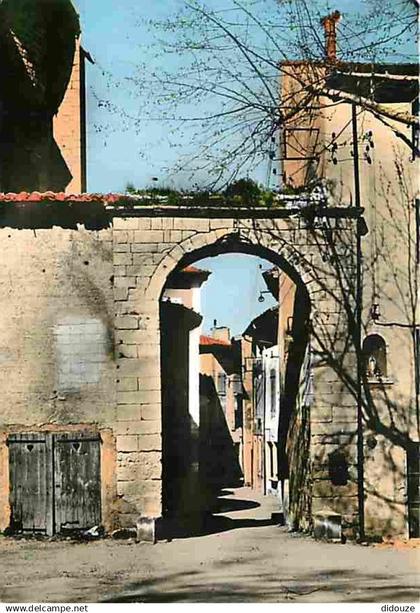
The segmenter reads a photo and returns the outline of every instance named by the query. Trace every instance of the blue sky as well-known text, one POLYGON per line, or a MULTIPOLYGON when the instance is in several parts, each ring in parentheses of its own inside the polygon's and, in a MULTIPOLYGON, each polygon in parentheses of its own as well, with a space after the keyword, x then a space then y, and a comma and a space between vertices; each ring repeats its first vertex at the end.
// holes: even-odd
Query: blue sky
MULTIPOLYGON (((128 181, 141 188, 151 184, 152 177, 158 177, 162 183, 166 183, 167 173, 166 168, 178 159, 180 154, 192 150, 188 137, 188 133, 170 137, 167 123, 160 121, 142 121, 135 128, 133 122, 124 118, 124 113, 135 118, 142 117, 142 97, 128 78, 134 75, 143 62, 159 67, 155 51, 150 46, 161 33, 152 30, 148 22, 173 16, 183 5, 182 0, 159 0, 152 3, 133 0, 73 0, 81 16, 83 44, 96 61, 94 66, 88 65, 88 118, 89 122, 88 143, 88 190, 97 192, 124 191, 128 181), (98 106, 98 99, 111 101, 117 109, 112 113, 106 105, 98 106)), ((328 2, 318 1, 325 5, 325 11, 337 8, 343 13, 343 20, 349 20, 349 15, 368 6, 370 0, 337 0, 328 2)), ((227 6, 229 0, 206 0, 211 7, 227 6)), ((164 59, 167 66, 175 65, 180 59, 174 54, 164 59)), ((257 170, 255 177, 259 180, 264 180, 267 168, 257 170)), ((393 3, 407 2, 411 0, 392 0, 393 3)), ((244 0, 244 4, 252 5, 251 0, 244 0)), ((387 3, 391 0, 384 0, 384 11, 387 3)))
POLYGON ((153 177, 162 177, 164 167, 174 159, 175 153, 170 150, 166 124, 158 122, 145 122, 137 131, 117 113, 109 112, 105 106, 98 106, 97 98, 108 99, 133 117, 141 115, 138 98, 125 79, 133 74, 149 52, 146 48, 153 40, 142 20, 163 18, 174 12, 183 2, 176 0, 161 0, 157 2, 139 2, 135 0, 121 0, 117 3, 113 0, 75 0, 75 4, 80 13, 82 25, 82 43, 92 56, 95 62, 94 66, 87 64, 88 91, 88 190, 92 192, 123 192, 128 182, 140 187, 150 185, 153 177), (121 86, 115 87, 114 82, 120 82, 121 86))
MULTIPOLYGON (((140 188, 150 185, 154 176, 164 185, 167 181, 167 167, 176 161, 180 153, 192 150, 187 134, 180 134, 174 149, 174 137, 169 137, 167 123, 160 121, 143 121, 135 129, 132 121, 125 120, 124 113, 133 117, 142 117, 141 99, 127 77, 134 75, 143 62, 157 62, 150 45, 154 40, 146 21, 171 17, 183 4, 182 0, 160 0, 153 2, 132 0, 73 0, 81 16, 83 46, 91 53, 96 64, 87 66, 88 94, 88 191, 93 192, 124 192, 128 182, 140 188), (110 100, 118 110, 111 111, 105 104, 99 104, 98 100, 110 100)), ((234 334, 241 333, 251 320, 275 302, 266 294, 264 303, 257 302, 259 291, 265 287, 259 268, 260 263, 265 268, 270 267, 268 263, 249 256, 234 254, 201 261, 199 265, 213 272, 203 291, 203 311, 206 330, 210 328, 214 318, 221 325, 228 325, 234 334)), ((343 17, 368 5, 368 0, 338 0, 325 4, 326 10, 340 9, 343 17)), ((254 176, 263 182, 267 169, 260 167, 254 176)), ((213 6, 224 6, 223 0, 207 0, 213 6)), ((178 62, 174 55, 169 62, 178 62)), ((410 0, 392 0, 397 2, 410 0)))
POLYGON ((264 302, 257 301, 261 291, 267 292, 267 288, 261 273, 265 270, 272 267, 271 263, 254 256, 237 254, 227 254, 201 260, 194 264, 203 269, 213 271, 208 280, 202 287, 202 310, 204 318, 203 329, 207 333, 213 325, 213 320, 216 319, 219 326, 229 326, 232 335, 241 334, 256 315, 263 312, 277 303, 269 293, 263 293, 264 302))

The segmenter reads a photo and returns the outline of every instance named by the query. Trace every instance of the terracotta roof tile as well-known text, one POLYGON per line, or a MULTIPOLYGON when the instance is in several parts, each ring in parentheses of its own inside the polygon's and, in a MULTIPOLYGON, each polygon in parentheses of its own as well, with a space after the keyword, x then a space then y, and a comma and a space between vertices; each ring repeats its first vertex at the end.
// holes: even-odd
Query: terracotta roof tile
POLYGON ((110 193, 108 194, 87 193, 79 194, 67 194, 62 192, 56 193, 51 191, 41 192, 34 191, 32 192, 8 193, 0 193, 0 202, 38 202, 43 201, 66 202, 100 202, 112 204, 122 199, 129 199, 137 200, 136 198, 121 194, 110 193))
POLYGON ((195 274, 200 274, 205 273, 205 274, 209 273, 209 271, 202 269, 200 269, 194 266, 187 266, 181 270, 182 273, 195 274))
POLYGON ((210 346, 214 345, 216 346, 231 347, 231 343, 228 341, 213 338, 205 335, 201 335, 200 338, 200 345, 206 346, 210 346))

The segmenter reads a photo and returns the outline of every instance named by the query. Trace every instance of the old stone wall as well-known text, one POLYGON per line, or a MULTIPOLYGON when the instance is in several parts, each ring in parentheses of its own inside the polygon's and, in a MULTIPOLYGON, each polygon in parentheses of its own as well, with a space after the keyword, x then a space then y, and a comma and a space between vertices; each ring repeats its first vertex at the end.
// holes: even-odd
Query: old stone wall
MULTIPOLYGON (((102 474, 104 519, 109 526, 111 519, 111 502, 115 497, 115 443, 114 439, 115 403, 115 364, 114 360, 112 230, 93 232, 57 228, 41 230, 20 230, 5 228, 0 230, 0 242, 2 254, 1 284, 0 352, 1 384, 0 407, 0 435, 3 446, 10 432, 71 431, 89 430, 102 432, 103 476, 102 474)), ((3 529, 8 525, 8 458, 6 447, 2 453, 0 496, 0 524, 3 529)))
MULTIPOLYGON (((407 446, 412 441, 419 441, 419 427, 416 404, 414 341, 411 328, 416 322, 417 287, 419 270, 416 262, 415 199, 419 192, 418 180, 419 162, 412 150, 399 139, 391 128, 367 111, 358 113, 357 122, 361 154, 359 163, 361 200, 369 233, 362 239, 363 265, 363 336, 374 334, 380 335, 386 344, 387 374, 382 383, 368 382, 365 394, 371 398, 366 402, 365 421, 365 503, 366 531, 369 536, 390 533, 407 537, 407 446), (375 303, 378 309, 377 319, 372 318, 371 310, 375 303)), ((350 105, 341 105, 326 112, 329 134, 320 137, 329 139, 332 132, 337 133, 338 165, 331 164, 331 160, 325 158, 323 175, 333 182, 335 201, 354 199, 354 168, 350 153, 352 144, 350 105)), ((394 109, 411 112, 411 103, 393 104, 394 109)))
MULTIPOLYGON (((299 217, 248 218, 242 211, 235 217, 193 215, 185 217, 185 211, 143 210, 128 217, 114 216, 112 228, 99 231, 73 230, 56 227, 47 230, 1 230, 0 237, 4 262, 0 276, 3 293, 0 335, 0 359, 5 382, 0 406, 3 440, 11 430, 30 431, 45 428, 90 428, 107 433, 109 446, 103 450, 103 508, 109 525, 133 526, 142 518, 159 518, 162 514, 162 455, 161 348, 159 302, 168 274, 178 266, 188 265, 203 257, 237 251, 265 257, 284 270, 307 291, 311 305, 312 325, 317 334, 312 340, 312 349, 320 357, 334 330, 334 345, 329 345, 334 359, 344 361, 348 350, 343 331, 346 319, 340 316, 339 288, 335 280, 336 271, 322 249, 326 239, 324 229, 299 217)), ((320 372, 315 377, 311 416, 321 416, 311 434, 306 470, 310 470, 314 461, 323 475, 308 479, 309 496, 314 492, 318 506, 340 511, 352 517, 357 513, 357 499, 341 485, 330 483, 325 445, 334 449, 346 440, 354 446, 355 401, 344 390, 338 374, 329 366, 313 365, 320 372), (349 421, 337 427, 337 411, 348 411, 349 421)), ((7 522, 7 451, 0 449, 3 466, 2 526, 7 522)), ((355 221, 331 219, 328 236, 339 235, 344 227, 350 230, 355 221)))
MULTIPOLYGON (((346 103, 331 106, 326 99, 321 99, 315 108, 294 127, 313 129, 286 132, 285 150, 295 151, 283 164, 284 181, 291 185, 302 185, 316 175, 328 182, 334 202, 340 206, 356 202, 353 150, 353 129, 357 130, 359 151, 358 174, 360 202, 369 231, 362 239, 363 267, 363 335, 378 334, 386 341, 388 372, 380 392, 378 382, 369 382, 365 393, 374 398, 365 405, 365 503, 366 529, 369 536, 391 532, 407 537, 407 448, 420 440, 419 408, 419 391, 416 387, 415 372, 414 338, 410 330, 418 324, 418 287, 419 264, 416 254, 418 239, 415 235, 416 200, 419 196, 419 159, 409 142, 412 137, 407 128, 407 142, 400 138, 401 125, 393 120, 385 121, 368 110, 358 107, 356 122, 352 123, 352 104, 346 103), (312 149, 321 155, 296 157, 296 150, 307 152, 312 149), (377 309, 376 316, 372 318, 372 307, 377 309)), ((396 112, 412 113, 412 97, 402 90, 389 105, 396 112)), ((282 81, 283 96, 287 97, 300 89, 294 76, 286 75, 282 81)), ((305 77, 306 65, 293 68, 305 77)))

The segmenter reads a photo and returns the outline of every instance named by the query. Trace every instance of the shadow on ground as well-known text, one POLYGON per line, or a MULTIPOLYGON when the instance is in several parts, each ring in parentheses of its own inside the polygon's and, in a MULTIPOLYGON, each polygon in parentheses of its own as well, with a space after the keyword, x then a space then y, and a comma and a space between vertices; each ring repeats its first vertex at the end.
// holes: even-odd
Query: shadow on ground
POLYGON ((243 528, 264 527, 277 524, 278 520, 270 518, 261 519, 245 517, 232 518, 221 514, 254 509, 261 507, 260 503, 252 500, 237 498, 225 498, 225 496, 230 496, 235 493, 230 490, 223 489, 216 496, 211 508, 211 512, 199 518, 189 519, 188 518, 176 519, 165 518, 157 532, 158 536, 158 540, 166 540, 179 539, 193 537, 205 536, 243 528))
POLYGON ((257 508, 261 506, 258 502, 251 500, 240 499, 232 498, 224 498, 224 496, 228 496, 233 494, 233 491, 226 490, 222 490, 219 494, 216 500, 212 506, 212 513, 223 513, 239 511, 257 508))
POLYGON ((322 573, 305 573, 297 582, 296 575, 281 578, 269 573, 262 575, 249 574, 241 576, 242 582, 236 580, 211 583, 205 581, 204 573, 197 571, 173 574, 129 584, 123 587, 121 591, 107 596, 100 602, 113 603, 129 603, 140 602, 144 603, 209 602, 270 602, 293 601, 309 602, 313 601, 346 602, 417 602, 419 597, 418 587, 390 582, 388 576, 378 574, 362 575, 353 570, 343 571, 333 569, 322 573))
POLYGON ((205 536, 243 528, 249 528, 266 527, 279 523, 273 519, 255 519, 247 518, 239 519, 234 519, 221 515, 211 515, 209 514, 198 521, 180 522, 176 520, 165 519, 157 532, 158 540, 169 540, 205 536))

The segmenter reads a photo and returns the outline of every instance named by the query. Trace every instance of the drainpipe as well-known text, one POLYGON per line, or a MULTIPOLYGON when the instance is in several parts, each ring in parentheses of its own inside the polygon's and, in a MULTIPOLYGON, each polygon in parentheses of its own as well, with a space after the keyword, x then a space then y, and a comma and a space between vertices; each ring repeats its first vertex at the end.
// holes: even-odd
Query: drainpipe
MULTIPOLYGON (((361 345, 362 335, 362 270, 361 229, 360 219, 357 217, 356 224, 356 318, 355 341, 357 361, 357 463, 358 485, 358 504, 359 526, 359 536, 362 541, 365 539, 365 517, 364 506, 365 502, 364 483, 364 455, 363 432, 362 370, 363 366, 362 361, 361 345)), ((359 161, 358 142, 357 119, 357 107, 355 103, 352 103, 352 125, 353 147, 354 177, 354 184, 355 194, 354 205, 359 209, 361 208, 360 201, 360 184, 359 161)))

